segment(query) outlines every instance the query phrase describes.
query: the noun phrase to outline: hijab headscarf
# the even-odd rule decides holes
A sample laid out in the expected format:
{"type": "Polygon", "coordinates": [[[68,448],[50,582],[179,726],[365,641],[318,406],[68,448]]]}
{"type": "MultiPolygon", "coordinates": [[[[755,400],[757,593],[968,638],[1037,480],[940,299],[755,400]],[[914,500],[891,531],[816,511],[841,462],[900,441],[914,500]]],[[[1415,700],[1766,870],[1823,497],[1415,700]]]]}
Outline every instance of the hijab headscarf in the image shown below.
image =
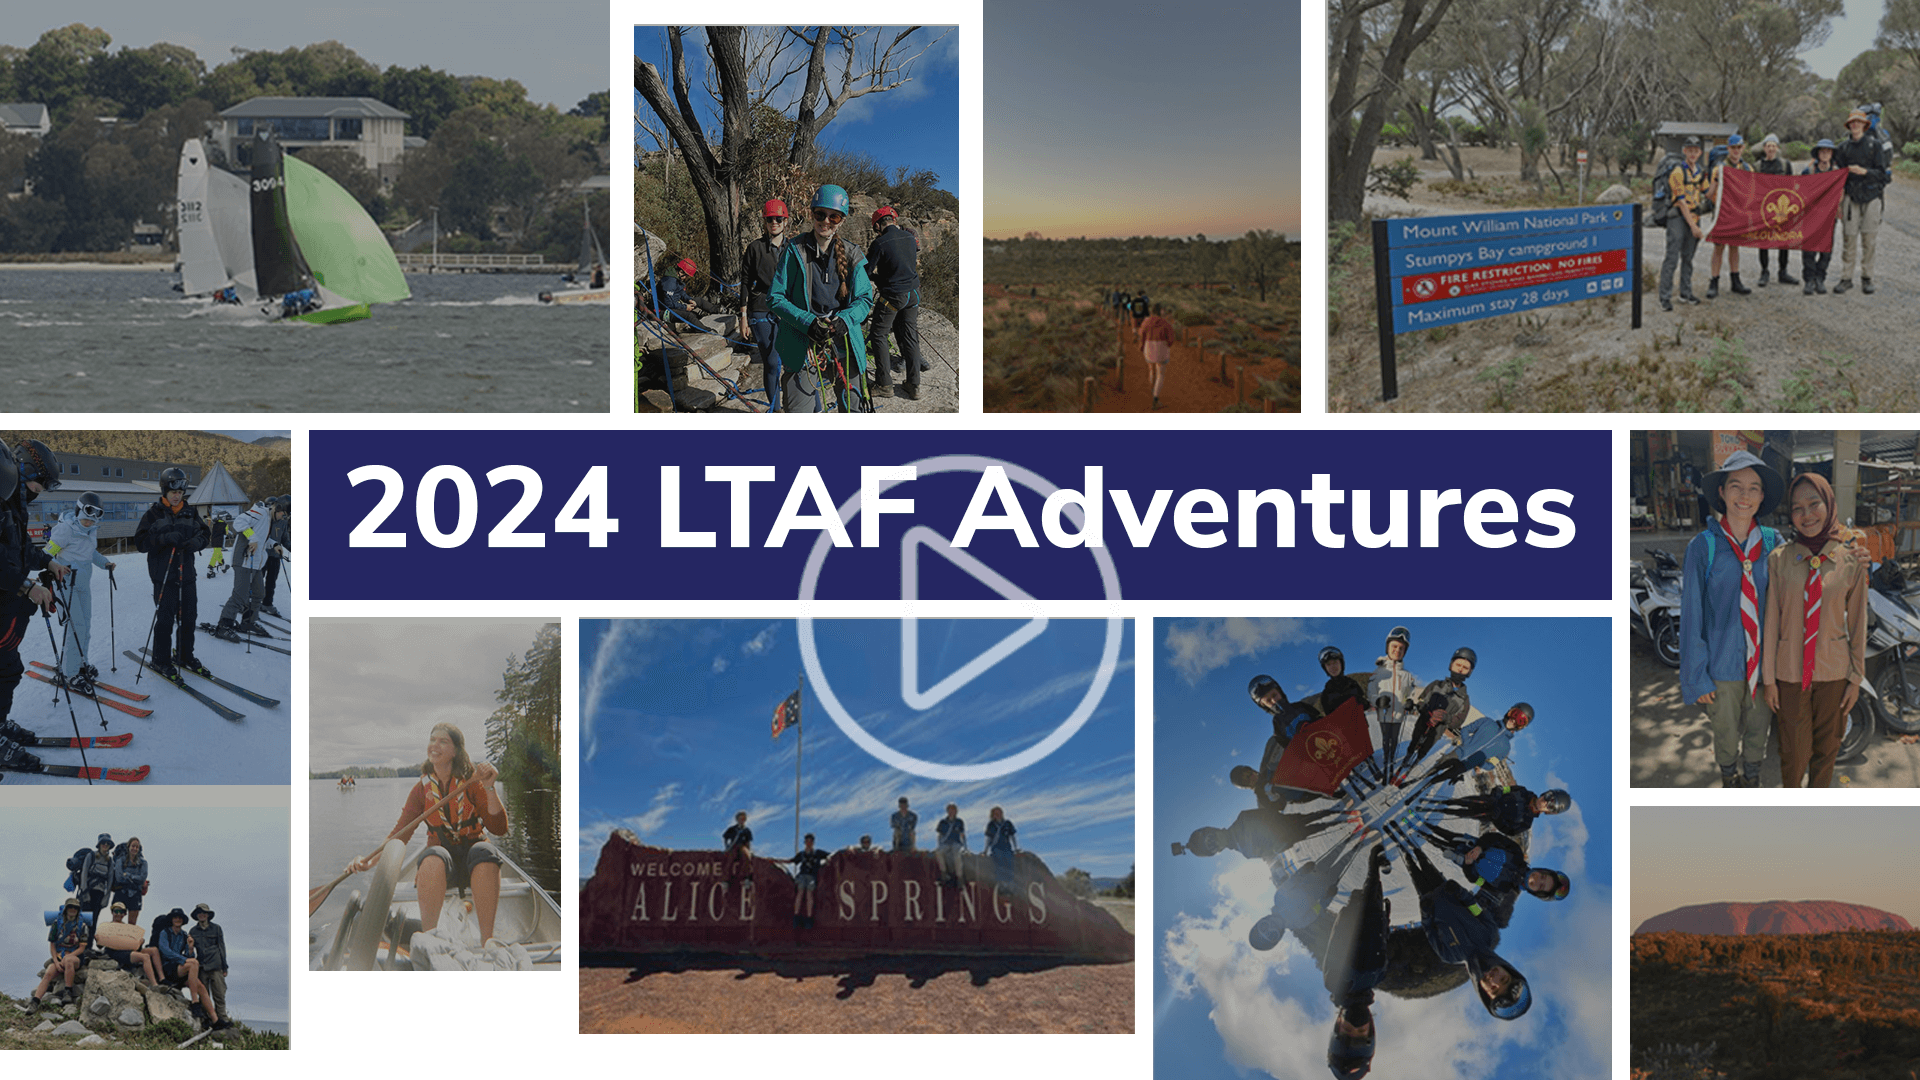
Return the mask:
{"type": "Polygon", "coordinates": [[[1814,473],[1802,473],[1791,482],[1788,491],[1788,503],[1790,508],[1796,489],[1804,483],[1810,485],[1821,499],[1825,509],[1825,516],[1819,532],[1811,537],[1802,534],[1796,524],[1794,531],[1796,539],[1817,555],[1827,542],[1836,539],[1837,509],[1832,488],[1826,478],[1814,473]]]}

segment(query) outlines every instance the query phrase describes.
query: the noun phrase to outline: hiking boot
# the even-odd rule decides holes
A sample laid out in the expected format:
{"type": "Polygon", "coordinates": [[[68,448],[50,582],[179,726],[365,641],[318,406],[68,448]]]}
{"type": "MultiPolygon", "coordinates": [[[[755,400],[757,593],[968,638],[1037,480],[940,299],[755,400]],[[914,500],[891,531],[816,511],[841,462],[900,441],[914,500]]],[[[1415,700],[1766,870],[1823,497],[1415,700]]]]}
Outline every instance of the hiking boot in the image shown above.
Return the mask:
{"type": "Polygon", "coordinates": [[[1815,278],[1810,274],[1804,281],[1803,286],[1803,295],[1809,296],[1814,295],[1816,286],[1815,278]]]}
{"type": "Polygon", "coordinates": [[[1705,294],[1706,299],[1715,299],[1719,294],[1719,276],[1714,276],[1710,278],[1708,287],[1705,294]]]}
{"type": "Polygon", "coordinates": [[[873,398],[890,398],[895,396],[893,387],[890,383],[885,385],[877,385],[871,388],[873,398]]]}
{"type": "Polygon", "coordinates": [[[1756,789],[1762,787],[1761,776],[1761,763],[1755,762],[1746,762],[1743,767],[1743,786],[1756,789]]]}
{"type": "Polygon", "coordinates": [[[1756,287],[1767,287],[1769,283],[1769,269],[1763,265],[1761,275],[1756,283],[1756,287]]]}
{"type": "Polygon", "coordinates": [[[1662,298],[1658,301],[1661,307],[1664,311],[1672,312],[1673,308],[1673,304],[1671,300],[1667,298],[1662,298]]]}
{"type": "Polygon", "coordinates": [[[1740,295],[1750,295],[1752,290],[1742,284],[1741,277],[1737,272],[1730,275],[1730,290],[1733,294],[1740,295]]]}
{"type": "Polygon", "coordinates": [[[1741,774],[1740,768],[1737,764],[1721,766],[1722,780],[1723,789],[1739,788],[1744,786],[1741,774]]]}
{"type": "Polygon", "coordinates": [[[1868,295],[1873,294],[1876,290],[1870,278],[1863,276],[1861,279],[1861,292],[1868,295]]]}
{"type": "Polygon", "coordinates": [[[1826,284],[1826,274],[1821,274],[1815,279],[1814,290],[1816,294],[1822,295],[1826,295],[1829,291],[1826,284]]]}
{"type": "MultiPolygon", "coordinates": [[[[1690,292],[1684,292],[1679,296],[1679,300],[1683,303],[1694,305],[1699,305],[1702,301],[1690,292]]],[[[1709,296],[1714,295],[1709,292],[1709,296]]]]}
{"type": "Polygon", "coordinates": [[[918,388],[908,385],[902,385],[897,392],[897,396],[909,400],[919,400],[919,395],[918,388]]]}
{"type": "Polygon", "coordinates": [[[41,763],[37,757],[29,752],[19,743],[9,739],[0,741],[0,769],[12,771],[37,771],[41,763]]]}
{"type": "Polygon", "coordinates": [[[1789,286],[1801,284],[1800,281],[1790,276],[1786,268],[1783,267],[1777,277],[1780,284],[1789,286]]]}
{"type": "Polygon", "coordinates": [[[1843,278],[1832,290],[1833,294],[1838,295],[1849,291],[1852,287],[1852,283],[1850,279],[1843,278]]]}

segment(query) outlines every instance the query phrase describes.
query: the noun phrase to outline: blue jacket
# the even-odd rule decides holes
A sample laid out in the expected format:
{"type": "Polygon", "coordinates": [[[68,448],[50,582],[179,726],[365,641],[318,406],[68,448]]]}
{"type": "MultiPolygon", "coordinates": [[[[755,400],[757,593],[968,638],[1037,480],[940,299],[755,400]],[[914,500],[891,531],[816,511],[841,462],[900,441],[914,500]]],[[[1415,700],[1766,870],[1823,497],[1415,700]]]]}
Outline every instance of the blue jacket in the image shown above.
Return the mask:
{"type": "Polygon", "coordinates": [[[1503,717],[1483,716],[1468,724],[1462,731],[1462,740],[1456,751],[1459,760],[1476,768],[1483,767],[1492,761],[1510,756],[1513,733],[1506,728],[1503,717]]]}
{"type": "MultiPolygon", "coordinates": [[[[810,350],[808,331],[816,318],[810,306],[810,290],[807,252],[812,250],[812,232],[783,244],[784,249],[769,298],[769,307],[776,321],[775,352],[785,373],[798,372],[804,367],[810,350]]],[[[873,287],[863,261],[849,242],[836,238],[835,243],[846,245],[851,259],[853,279],[845,305],[836,312],[847,327],[851,360],[858,373],[866,370],[866,348],[860,328],[871,312],[873,304],[873,287]]]]}
{"type": "Polygon", "coordinates": [[[143,853],[136,862],[123,855],[117,855],[110,866],[113,889],[138,892],[148,879],[149,868],[147,860],[143,853]]]}
{"type": "MultiPolygon", "coordinates": [[[[1745,640],[1740,613],[1742,567],[1717,519],[1688,543],[1683,560],[1680,642],[1680,678],[1683,701],[1690,704],[1714,689],[1714,682],[1745,682],[1745,640]],[[1709,560],[1709,549],[1718,546],[1709,560]]],[[[1756,613],[1763,617],[1767,600],[1768,578],[1765,555],[1771,550],[1766,535],[1772,533],[1777,545],[1778,533],[1769,528],[1761,539],[1761,557],[1754,565],[1753,574],[1756,593],[1756,613]]]]}
{"type": "Polygon", "coordinates": [[[915,291],[921,286],[916,266],[918,243],[913,233],[904,226],[894,225],[882,231],[869,245],[866,263],[867,271],[877,290],[884,294],[894,294],[915,291]]]}
{"type": "Polygon", "coordinates": [[[46,549],[47,554],[63,565],[76,569],[84,566],[105,567],[108,561],[97,549],[98,521],[91,527],[81,524],[76,510],[70,509],[61,513],[50,532],[46,549]]]}
{"type": "Polygon", "coordinates": [[[1465,964],[1476,955],[1493,952],[1501,938],[1494,917],[1494,903],[1488,898],[1453,881],[1445,881],[1442,886],[1421,896],[1420,901],[1423,924],[1434,952],[1444,963],[1465,964]]]}
{"type": "Polygon", "coordinates": [[[939,845],[953,845],[966,846],[966,836],[964,819],[957,816],[949,818],[943,816],[938,822],[936,829],[939,845]]]}
{"type": "Polygon", "coordinates": [[[170,963],[177,964],[193,958],[193,945],[189,932],[184,928],[176,930],[170,927],[161,930],[156,934],[153,944],[158,948],[164,960],[170,963]]]}
{"type": "Polygon", "coordinates": [[[1340,874],[1345,865],[1327,865],[1317,862],[1289,874],[1283,868],[1284,864],[1276,863],[1271,876],[1276,890],[1270,913],[1286,927],[1297,931],[1306,927],[1322,914],[1338,889],[1340,874]]]}

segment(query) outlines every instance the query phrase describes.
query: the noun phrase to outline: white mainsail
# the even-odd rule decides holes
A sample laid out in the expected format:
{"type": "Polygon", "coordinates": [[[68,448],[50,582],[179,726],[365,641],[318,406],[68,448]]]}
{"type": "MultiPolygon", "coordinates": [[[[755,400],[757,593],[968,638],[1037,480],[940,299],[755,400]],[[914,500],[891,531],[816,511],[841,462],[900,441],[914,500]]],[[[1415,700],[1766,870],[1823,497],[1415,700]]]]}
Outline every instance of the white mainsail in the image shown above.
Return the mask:
{"type": "Polygon", "coordinates": [[[246,300],[252,298],[253,288],[250,211],[248,181],[208,165],[202,141],[190,138],[182,145],[177,182],[177,215],[182,291],[189,296],[214,294],[230,285],[240,286],[246,300]]]}

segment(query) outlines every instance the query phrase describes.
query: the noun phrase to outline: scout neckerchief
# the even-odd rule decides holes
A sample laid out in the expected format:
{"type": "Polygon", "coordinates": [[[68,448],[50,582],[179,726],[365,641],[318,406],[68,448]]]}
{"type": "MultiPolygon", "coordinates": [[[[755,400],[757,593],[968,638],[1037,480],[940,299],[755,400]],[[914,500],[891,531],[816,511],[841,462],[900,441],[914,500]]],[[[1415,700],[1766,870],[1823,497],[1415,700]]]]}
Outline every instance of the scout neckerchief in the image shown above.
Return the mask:
{"type": "Polygon", "coordinates": [[[1803,594],[1803,618],[1804,622],[1802,691],[1808,690],[1813,679],[1817,639],[1819,630],[1823,584],[1822,570],[1837,557],[1838,549],[1829,550],[1837,541],[1835,534],[1837,516],[1833,492],[1825,477],[1808,473],[1795,478],[1788,488],[1789,499],[1804,480],[1824,505],[1824,517],[1820,531],[1810,535],[1796,528],[1796,542],[1807,550],[1796,557],[1807,563],[1808,569],[1803,594]]]}
{"type": "MultiPolygon", "coordinates": [[[[444,806],[434,811],[427,821],[427,826],[436,844],[447,847],[478,840],[482,835],[482,822],[471,788],[458,776],[450,776],[446,786],[460,786],[459,793],[444,806]]],[[[426,788],[425,798],[428,803],[436,802],[446,794],[446,789],[433,774],[423,778],[426,788]]]]}
{"type": "Polygon", "coordinates": [[[1719,519],[1722,530],[1740,563],[1741,577],[1740,615],[1745,639],[1745,671],[1750,697],[1757,694],[1759,657],[1759,624],[1757,590],[1753,575],[1754,567],[1761,554],[1762,531],[1757,523],[1750,522],[1745,550],[1733,538],[1724,515],[1719,519]]]}
{"type": "Polygon", "coordinates": [[[1809,690],[1813,677],[1822,601],[1823,581],[1822,569],[1834,556],[1823,553],[1800,555],[1809,564],[1803,595],[1804,628],[1803,649],[1803,669],[1801,679],[1802,692],[1809,690]]]}

